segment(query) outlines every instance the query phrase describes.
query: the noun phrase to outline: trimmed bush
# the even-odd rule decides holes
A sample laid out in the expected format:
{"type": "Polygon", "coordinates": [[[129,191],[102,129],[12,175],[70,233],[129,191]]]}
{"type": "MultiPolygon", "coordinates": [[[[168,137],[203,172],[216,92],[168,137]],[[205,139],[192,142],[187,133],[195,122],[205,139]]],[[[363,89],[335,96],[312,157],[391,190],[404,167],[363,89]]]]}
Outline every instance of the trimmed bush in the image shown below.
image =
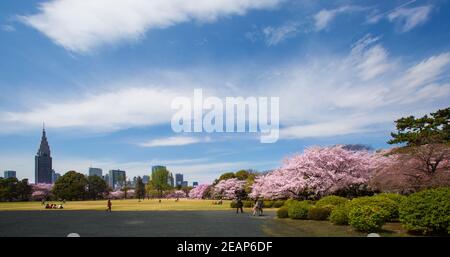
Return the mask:
{"type": "Polygon", "coordinates": [[[230,204],[230,208],[237,208],[237,202],[236,201],[232,201],[230,204]]]}
{"type": "Polygon", "coordinates": [[[288,214],[290,218],[295,219],[307,219],[309,209],[312,207],[310,201],[297,201],[289,204],[288,209],[288,214]]]}
{"type": "Polygon", "coordinates": [[[282,207],[280,207],[277,211],[277,217],[280,218],[288,218],[289,216],[288,211],[288,207],[284,206],[282,207]]]}
{"type": "Polygon", "coordinates": [[[316,206],[319,207],[330,206],[334,206],[331,208],[342,205],[348,202],[349,200],[346,198],[338,196],[332,195],[324,197],[317,201],[316,206]]]}
{"type": "Polygon", "coordinates": [[[252,208],[254,205],[254,201],[250,200],[247,200],[243,201],[243,207],[248,208],[252,208]]]}
{"type": "Polygon", "coordinates": [[[272,206],[274,208],[278,208],[282,207],[285,203],[286,202],[282,200],[278,200],[274,202],[272,206]]]}
{"type": "Polygon", "coordinates": [[[263,208],[272,208],[272,207],[274,203],[274,201],[268,200],[264,201],[263,202],[263,208]]]}
{"type": "Polygon", "coordinates": [[[378,197],[384,197],[392,200],[398,204],[399,205],[407,198],[406,196],[395,193],[382,193],[375,196],[378,197]]]}
{"type": "Polygon", "coordinates": [[[350,208],[350,212],[354,207],[367,206],[376,206],[381,209],[382,209],[384,214],[386,214],[385,221],[390,221],[394,220],[398,218],[398,211],[399,205],[394,201],[386,197],[380,196],[373,196],[369,197],[361,197],[352,199],[349,203],[350,208]]]}
{"type": "Polygon", "coordinates": [[[349,209],[349,204],[343,204],[345,205],[340,205],[335,207],[332,211],[330,215],[329,219],[333,224],[338,225],[348,225],[348,216],[350,208],[349,209]]]}
{"type": "Polygon", "coordinates": [[[450,227],[450,188],[439,188],[435,189],[430,189],[411,194],[400,204],[399,212],[400,220],[403,226],[410,231],[421,232],[425,234],[430,233],[449,233],[450,227]]]}
{"type": "Polygon", "coordinates": [[[353,206],[350,211],[348,216],[349,224],[354,228],[360,231],[368,232],[372,232],[379,231],[386,222],[386,217],[390,215],[387,210],[379,206],[375,205],[362,205],[358,206],[353,206]]]}
{"type": "Polygon", "coordinates": [[[315,206],[309,209],[307,218],[313,220],[327,220],[334,206],[330,205],[325,205],[327,206],[319,207],[315,206]]]}
{"type": "Polygon", "coordinates": [[[293,199],[289,199],[284,202],[284,206],[290,207],[289,206],[293,203],[298,202],[298,200],[293,199]]]}

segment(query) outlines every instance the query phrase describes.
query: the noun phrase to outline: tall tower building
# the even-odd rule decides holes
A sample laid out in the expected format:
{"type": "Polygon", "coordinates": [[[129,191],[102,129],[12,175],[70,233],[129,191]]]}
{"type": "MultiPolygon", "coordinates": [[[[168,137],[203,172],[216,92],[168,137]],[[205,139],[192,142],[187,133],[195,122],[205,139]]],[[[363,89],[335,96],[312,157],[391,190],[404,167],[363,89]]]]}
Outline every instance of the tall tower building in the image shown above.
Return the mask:
{"type": "Polygon", "coordinates": [[[35,183],[42,183],[51,184],[52,182],[52,160],[50,150],[50,148],[47,140],[45,128],[43,128],[42,136],[40,146],[38,151],[35,157],[35,183]]]}

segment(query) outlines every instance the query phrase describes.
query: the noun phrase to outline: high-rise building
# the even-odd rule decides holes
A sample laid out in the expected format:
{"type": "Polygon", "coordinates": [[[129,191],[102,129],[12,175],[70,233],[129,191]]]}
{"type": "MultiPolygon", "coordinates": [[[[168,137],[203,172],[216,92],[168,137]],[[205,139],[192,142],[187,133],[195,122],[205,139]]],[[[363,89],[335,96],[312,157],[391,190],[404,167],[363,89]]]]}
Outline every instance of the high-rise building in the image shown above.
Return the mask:
{"type": "Polygon", "coordinates": [[[124,186],[126,182],[126,172],[122,170],[110,170],[109,173],[109,185],[112,189],[116,189],[124,186]]]}
{"type": "Polygon", "coordinates": [[[198,186],[198,182],[193,182],[192,184],[194,188],[198,186]]]}
{"type": "Polygon", "coordinates": [[[103,177],[103,179],[109,186],[109,174],[105,174],[103,177]]]}
{"type": "Polygon", "coordinates": [[[89,170],[88,175],[91,176],[95,176],[93,175],[100,177],[101,179],[102,175],[102,170],[103,169],[90,167],[89,170]]]}
{"type": "Polygon", "coordinates": [[[5,170],[7,171],[4,171],[4,178],[16,178],[16,171],[9,170],[5,170]]]}
{"type": "Polygon", "coordinates": [[[188,181],[182,181],[182,187],[187,187],[188,185],[188,181]]]}
{"type": "Polygon", "coordinates": [[[174,187],[174,178],[172,173],[169,173],[168,182],[168,184],[172,187],[174,187]]]}
{"type": "Polygon", "coordinates": [[[54,170],[52,168],[52,183],[55,183],[57,180],[61,175],[54,170]]]}
{"type": "Polygon", "coordinates": [[[162,169],[166,170],[166,166],[156,165],[157,166],[152,166],[152,173],[160,169],[162,169]]]}
{"type": "Polygon", "coordinates": [[[38,151],[35,157],[35,183],[42,183],[51,184],[52,182],[52,159],[49,145],[47,140],[45,128],[43,128],[42,136],[40,146],[38,151]]]}
{"type": "Polygon", "coordinates": [[[175,186],[182,186],[183,182],[183,174],[179,173],[178,173],[176,174],[175,175],[175,186]]]}
{"type": "Polygon", "coordinates": [[[145,174],[142,178],[142,180],[144,184],[148,184],[150,180],[150,176],[146,175],[145,174]]]}

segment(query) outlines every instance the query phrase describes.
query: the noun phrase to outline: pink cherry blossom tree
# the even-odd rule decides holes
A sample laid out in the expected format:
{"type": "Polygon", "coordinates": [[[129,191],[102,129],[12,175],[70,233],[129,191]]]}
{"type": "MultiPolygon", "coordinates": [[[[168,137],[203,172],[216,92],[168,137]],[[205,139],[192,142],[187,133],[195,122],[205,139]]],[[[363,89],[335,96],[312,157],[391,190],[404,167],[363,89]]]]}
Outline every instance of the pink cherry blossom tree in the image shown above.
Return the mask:
{"type": "Polygon", "coordinates": [[[244,189],[244,185],[245,187],[246,181],[244,180],[239,180],[236,178],[230,178],[232,179],[222,180],[217,184],[214,186],[213,191],[213,196],[216,198],[226,199],[230,200],[236,198],[236,192],[245,190],[244,189]]]}
{"type": "Polygon", "coordinates": [[[109,197],[113,199],[123,199],[125,195],[125,193],[124,192],[120,190],[118,190],[110,192],[109,197]]]}
{"type": "Polygon", "coordinates": [[[210,186],[211,185],[206,184],[202,184],[190,190],[189,194],[189,198],[194,199],[202,199],[204,198],[206,193],[210,186]]]}
{"type": "Polygon", "coordinates": [[[347,150],[342,145],[327,147],[311,147],[307,149],[301,154],[295,155],[285,160],[282,167],[262,176],[257,177],[252,187],[252,191],[250,195],[253,198],[262,197],[270,199],[291,198],[305,199],[308,198],[316,198],[333,193],[339,190],[355,185],[366,184],[374,171],[381,165],[389,161],[389,158],[378,154],[367,151],[361,151],[347,150]]]}
{"type": "Polygon", "coordinates": [[[51,192],[53,185],[54,184],[48,184],[41,183],[37,184],[33,184],[32,187],[32,199],[35,200],[43,200],[47,198],[51,193],[51,192]]]}
{"type": "Polygon", "coordinates": [[[165,198],[186,198],[187,194],[182,190],[176,190],[174,191],[173,191],[165,195],[165,198]]]}

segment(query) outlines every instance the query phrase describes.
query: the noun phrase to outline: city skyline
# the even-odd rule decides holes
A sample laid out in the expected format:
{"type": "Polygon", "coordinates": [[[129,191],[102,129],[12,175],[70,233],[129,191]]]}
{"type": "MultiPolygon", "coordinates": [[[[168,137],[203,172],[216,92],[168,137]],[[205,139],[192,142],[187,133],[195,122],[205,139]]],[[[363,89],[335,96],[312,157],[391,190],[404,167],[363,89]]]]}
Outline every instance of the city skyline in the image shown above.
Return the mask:
{"type": "Polygon", "coordinates": [[[264,171],[280,167],[284,159],[313,145],[364,144],[376,149],[387,148],[390,132],[394,131],[394,120],[411,115],[419,116],[447,107],[450,96],[450,24],[450,1],[370,1],[250,0],[243,4],[231,0],[228,5],[216,0],[194,12],[186,3],[157,5],[159,1],[138,1],[124,5],[112,2],[106,6],[82,3],[72,9],[77,1],[32,0],[27,2],[5,1],[0,2],[0,87],[0,143],[0,170],[16,170],[18,178],[34,178],[35,164],[31,158],[36,154],[42,123],[45,122],[52,148],[52,169],[62,174],[70,169],[86,173],[89,166],[102,168],[104,172],[115,169],[126,170],[131,177],[148,174],[151,166],[164,165],[174,174],[179,172],[201,183],[210,183],[222,173],[244,169],[264,171]],[[169,108],[174,97],[191,97],[195,88],[201,89],[205,97],[280,97],[280,139],[274,144],[261,144],[259,133],[174,133],[169,123],[174,112],[169,108]]]}

